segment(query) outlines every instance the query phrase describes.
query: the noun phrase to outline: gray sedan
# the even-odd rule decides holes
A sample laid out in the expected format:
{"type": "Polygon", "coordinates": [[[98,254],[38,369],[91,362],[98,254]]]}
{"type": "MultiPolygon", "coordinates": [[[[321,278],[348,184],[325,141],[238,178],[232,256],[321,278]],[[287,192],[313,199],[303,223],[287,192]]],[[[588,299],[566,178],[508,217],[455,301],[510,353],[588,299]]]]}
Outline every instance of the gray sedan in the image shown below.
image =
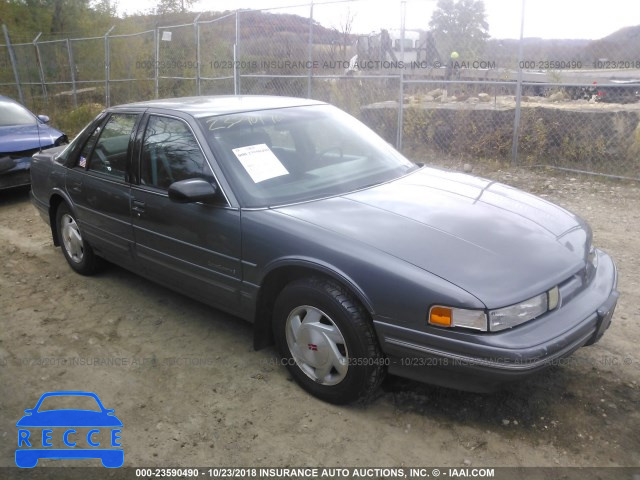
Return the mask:
{"type": "Polygon", "coordinates": [[[609,326],[617,300],[615,264],[607,254],[593,247],[590,227],[579,217],[547,201],[492,181],[423,166],[409,161],[361,123],[336,108],[320,102],[292,98],[243,96],[179,98],[123,105],[105,110],[66,147],[35,154],[31,168],[32,198],[71,267],[80,274],[93,274],[105,259],[201,301],[253,323],[256,349],[274,343],[294,379],[311,394],[335,404],[369,399],[387,373],[456,388],[483,391],[537,372],[585,345],[596,343],[609,326]]]}

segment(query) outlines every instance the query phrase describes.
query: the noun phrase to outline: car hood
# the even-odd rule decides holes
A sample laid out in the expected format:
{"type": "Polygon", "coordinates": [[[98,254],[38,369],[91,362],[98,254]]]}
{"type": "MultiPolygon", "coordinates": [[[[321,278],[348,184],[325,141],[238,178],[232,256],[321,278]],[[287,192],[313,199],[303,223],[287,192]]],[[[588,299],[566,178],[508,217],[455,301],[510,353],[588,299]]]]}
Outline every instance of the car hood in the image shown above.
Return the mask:
{"type": "Polygon", "coordinates": [[[121,427],[122,423],[117,417],[100,412],[85,410],[50,410],[23,416],[17,423],[16,426],[21,427],[121,427]]]}
{"type": "Polygon", "coordinates": [[[0,126],[0,154],[24,151],[48,147],[54,144],[57,139],[63,135],[63,133],[45,124],[31,125],[7,126],[0,126]]]}
{"type": "Polygon", "coordinates": [[[462,174],[426,168],[392,182],[346,195],[276,209],[281,213],[318,226],[334,235],[345,236],[405,261],[447,280],[477,297],[489,308],[497,308],[517,303],[540,293],[561,282],[584,267],[591,242],[591,231],[584,221],[562,208],[542,199],[502,184],[462,174]]]}

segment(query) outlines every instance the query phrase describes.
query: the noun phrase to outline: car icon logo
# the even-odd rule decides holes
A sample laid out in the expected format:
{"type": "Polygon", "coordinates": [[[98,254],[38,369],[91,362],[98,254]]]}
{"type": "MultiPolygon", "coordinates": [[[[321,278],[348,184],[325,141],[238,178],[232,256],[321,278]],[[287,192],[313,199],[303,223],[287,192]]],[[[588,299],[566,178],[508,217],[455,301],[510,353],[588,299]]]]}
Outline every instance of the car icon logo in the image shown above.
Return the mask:
{"type": "Polygon", "coordinates": [[[121,428],[123,424],[114,414],[114,410],[105,408],[96,393],[77,391],[58,391],[43,394],[34,408],[25,410],[25,415],[15,424],[18,428],[18,447],[15,452],[15,461],[17,466],[23,468],[34,468],[40,459],[100,459],[104,467],[111,468],[122,467],[124,460],[124,453],[121,443],[121,428]],[[65,408],[51,408],[60,405],[65,408]],[[76,408],[66,408],[75,404],[76,408]]]}

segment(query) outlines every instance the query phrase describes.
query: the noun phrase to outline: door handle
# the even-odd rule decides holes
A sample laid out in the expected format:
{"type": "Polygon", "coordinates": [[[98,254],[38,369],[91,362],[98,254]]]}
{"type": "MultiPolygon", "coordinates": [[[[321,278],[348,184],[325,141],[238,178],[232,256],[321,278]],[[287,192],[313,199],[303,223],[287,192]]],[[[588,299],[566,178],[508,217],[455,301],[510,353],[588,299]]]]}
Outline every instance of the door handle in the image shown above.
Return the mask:
{"type": "Polygon", "coordinates": [[[145,212],[145,203],[140,201],[134,200],[133,199],[132,206],[132,211],[136,212],[139,216],[140,214],[145,212]]]}
{"type": "Polygon", "coordinates": [[[73,181],[69,182],[69,189],[73,192],[78,194],[82,192],[82,183],[78,181],[73,181]]]}

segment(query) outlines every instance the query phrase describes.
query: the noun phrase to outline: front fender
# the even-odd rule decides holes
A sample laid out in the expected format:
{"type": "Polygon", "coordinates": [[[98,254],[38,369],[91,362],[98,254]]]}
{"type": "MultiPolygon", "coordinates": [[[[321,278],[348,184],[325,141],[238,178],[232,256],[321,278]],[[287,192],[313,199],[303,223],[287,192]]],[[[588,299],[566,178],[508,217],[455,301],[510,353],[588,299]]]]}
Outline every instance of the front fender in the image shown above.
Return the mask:
{"type": "Polygon", "coordinates": [[[246,289],[251,290],[247,296],[256,308],[251,317],[261,324],[264,319],[268,324],[271,319],[268,299],[276,297],[280,289],[293,279],[316,272],[329,276],[349,288],[371,315],[372,319],[396,323],[406,328],[425,329],[429,307],[434,304],[452,305],[463,308],[484,309],[485,305],[475,296],[448,281],[395,256],[370,246],[356,238],[341,235],[277,212],[263,211],[242,212],[243,241],[243,278],[246,289]],[[299,269],[283,276],[273,274],[286,269],[299,269]]]}
{"type": "Polygon", "coordinates": [[[317,272],[328,277],[332,278],[347,287],[358,299],[369,313],[373,316],[375,312],[374,306],[367,294],[349,274],[339,267],[317,258],[302,256],[285,256],[273,260],[266,264],[261,272],[260,285],[264,284],[265,279],[269,277],[272,273],[280,269],[297,268],[317,272]]]}

